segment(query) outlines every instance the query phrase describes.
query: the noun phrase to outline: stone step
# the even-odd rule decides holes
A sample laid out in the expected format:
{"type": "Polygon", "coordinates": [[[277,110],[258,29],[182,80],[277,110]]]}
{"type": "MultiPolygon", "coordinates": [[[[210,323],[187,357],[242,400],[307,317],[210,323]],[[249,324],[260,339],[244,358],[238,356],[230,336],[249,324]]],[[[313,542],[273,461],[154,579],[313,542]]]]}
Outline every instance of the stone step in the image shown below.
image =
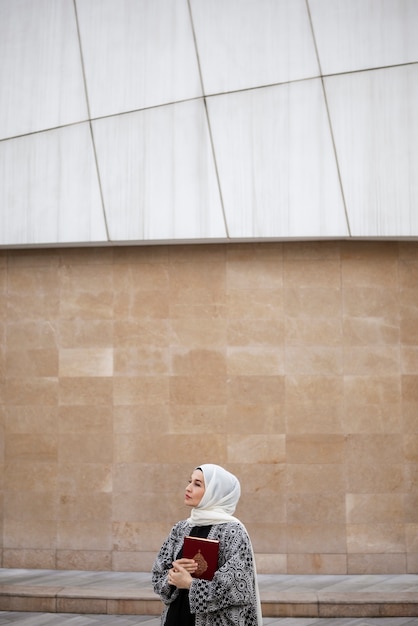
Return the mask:
{"type": "MultiPolygon", "coordinates": [[[[393,575],[325,576],[259,575],[259,583],[263,617],[293,617],[316,618],[343,617],[418,617],[418,575],[393,575]]],[[[52,570],[0,570],[0,611],[22,611],[56,613],[74,613],[159,616],[162,606],[160,600],[153,592],[149,573],[85,572],[68,572],[52,570]]]]}

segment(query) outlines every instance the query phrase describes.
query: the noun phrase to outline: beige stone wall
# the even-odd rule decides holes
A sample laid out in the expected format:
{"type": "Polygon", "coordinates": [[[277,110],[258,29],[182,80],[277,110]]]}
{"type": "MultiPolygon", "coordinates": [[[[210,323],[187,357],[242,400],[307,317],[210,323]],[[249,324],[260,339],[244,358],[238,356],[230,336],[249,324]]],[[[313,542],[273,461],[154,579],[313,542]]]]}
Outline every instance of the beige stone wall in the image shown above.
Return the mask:
{"type": "Polygon", "coordinates": [[[297,573],[418,572],[418,243],[308,242],[301,243],[7,251],[0,252],[0,308],[1,512],[2,567],[19,567],[146,570],[172,524],[187,514],[181,502],[190,469],[202,462],[220,463],[241,477],[243,494],[237,513],[251,533],[260,572],[297,573]]]}

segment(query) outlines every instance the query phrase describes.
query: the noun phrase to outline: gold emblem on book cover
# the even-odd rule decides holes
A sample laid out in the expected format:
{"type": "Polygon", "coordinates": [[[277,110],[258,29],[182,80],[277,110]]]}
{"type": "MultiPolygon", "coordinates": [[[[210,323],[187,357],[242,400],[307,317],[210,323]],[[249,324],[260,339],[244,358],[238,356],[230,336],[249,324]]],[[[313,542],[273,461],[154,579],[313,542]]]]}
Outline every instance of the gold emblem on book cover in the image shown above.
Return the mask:
{"type": "Polygon", "coordinates": [[[193,558],[198,564],[197,571],[196,569],[195,575],[197,576],[201,576],[208,568],[208,564],[200,550],[199,551],[193,558]]]}

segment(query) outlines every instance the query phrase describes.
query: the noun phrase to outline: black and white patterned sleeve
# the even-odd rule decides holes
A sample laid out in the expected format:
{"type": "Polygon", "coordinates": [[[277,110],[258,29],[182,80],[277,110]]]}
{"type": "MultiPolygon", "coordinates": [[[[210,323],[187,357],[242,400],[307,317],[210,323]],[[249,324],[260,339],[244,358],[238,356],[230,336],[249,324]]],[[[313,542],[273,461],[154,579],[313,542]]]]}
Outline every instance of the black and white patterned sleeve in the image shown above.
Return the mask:
{"type": "Polygon", "coordinates": [[[184,532],[182,528],[182,524],[179,522],[172,528],[170,533],[164,542],[154,562],[152,569],[152,583],[155,594],[158,594],[164,603],[168,604],[172,602],[178,594],[178,590],[168,583],[168,571],[171,567],[180,545],[182,545],[184,532]]]}
{"type": "Polygon", "coordinates": [[[255,589],[253,558],[250,540],[243,526],[238,523],[220,524],[220,544],[219,567],[212,581],[194,580],[189,593],[190,608],[192,613],[212,613],[221,611],[240,612],[240,608],[254,605],[255,589]]]}

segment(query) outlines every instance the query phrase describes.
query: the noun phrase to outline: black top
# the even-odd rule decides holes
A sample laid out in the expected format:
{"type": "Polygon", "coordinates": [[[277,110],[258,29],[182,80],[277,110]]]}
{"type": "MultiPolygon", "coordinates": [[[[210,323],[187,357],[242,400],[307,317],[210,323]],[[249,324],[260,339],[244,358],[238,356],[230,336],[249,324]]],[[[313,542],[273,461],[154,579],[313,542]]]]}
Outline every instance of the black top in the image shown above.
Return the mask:
{"type": "MultiPolygon", "coordinates": [[[[195,626],[195,615],[190,613],[189,598],[187,589],[180,589],[179,594],[175,601],[171,603],[167,614],[164,626],[195,626]]],[[[193,526],[189,535],[206,539],[212,526],[193,526]]],[[[181,548],[177,555],[176,559],[182,558],[183,549],[181,548]]],[[[176,588],[172,585],[172,591],[176,588]]]]}

